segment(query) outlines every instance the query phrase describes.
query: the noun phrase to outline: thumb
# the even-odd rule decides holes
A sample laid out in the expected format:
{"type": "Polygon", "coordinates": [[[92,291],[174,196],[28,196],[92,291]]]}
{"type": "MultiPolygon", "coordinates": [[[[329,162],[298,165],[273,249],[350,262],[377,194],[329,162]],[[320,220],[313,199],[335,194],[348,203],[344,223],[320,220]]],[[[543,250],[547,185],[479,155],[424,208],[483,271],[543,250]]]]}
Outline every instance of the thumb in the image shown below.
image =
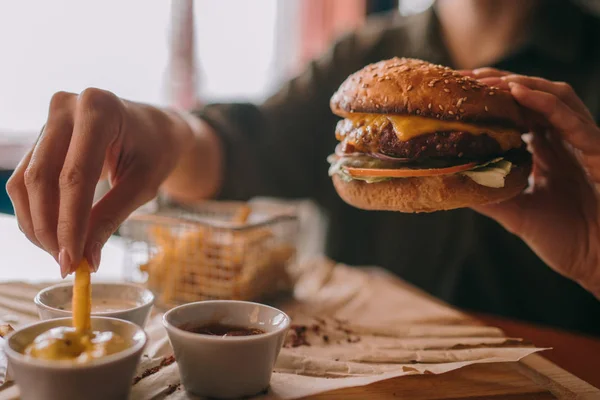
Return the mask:
{"type": "Polygon", "coordinates": [[[139,174],[128,174],[131,176],[125,176],[106,194],[94,205],[91,212],[86,244],[84,251],[84,256],[91,262],[93,270],[97,272],[100,262],[102,248],[106,242],[128,216],[138,208],[156,196],[158,189],[158,185],[152,185],[145,182],[140,178],[139,174]]]}

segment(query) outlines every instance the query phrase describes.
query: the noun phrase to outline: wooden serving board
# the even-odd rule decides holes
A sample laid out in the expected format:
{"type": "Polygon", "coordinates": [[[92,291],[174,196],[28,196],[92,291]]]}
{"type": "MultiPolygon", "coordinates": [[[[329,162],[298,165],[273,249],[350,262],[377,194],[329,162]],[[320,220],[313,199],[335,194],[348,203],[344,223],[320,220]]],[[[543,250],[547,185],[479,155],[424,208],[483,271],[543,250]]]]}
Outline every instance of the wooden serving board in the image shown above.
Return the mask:
{"type": "Polygon", "coordinates": [[[423,375],[407,376],[378,382],[370,385],[334,391],[306,398],[308,400],[348,400],[369,399],[386,400],[390,399],[435,400],[489,399],[494,400],[510,400],[533,399],[537,400],[556,399],[600,399],[600,391],[582,380],[570,374],[539,355],[534,354],[517,363],[476,364],[440,375],[423,375]]]}

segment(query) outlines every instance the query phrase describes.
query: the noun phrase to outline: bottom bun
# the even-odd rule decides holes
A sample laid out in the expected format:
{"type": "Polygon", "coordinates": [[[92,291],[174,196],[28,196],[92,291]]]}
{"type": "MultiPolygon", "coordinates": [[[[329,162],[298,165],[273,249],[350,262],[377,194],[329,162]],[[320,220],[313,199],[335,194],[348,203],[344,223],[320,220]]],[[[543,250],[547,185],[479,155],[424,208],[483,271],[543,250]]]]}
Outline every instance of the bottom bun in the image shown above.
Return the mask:
{"type": "Polygon", "coordinates": [[[532,165],[530,156],[528,160],[523,160],[517,165],[513,164],[511,171],[505,179],[505,185],[501,188],[493,188],[480,185],[465,175],[457,174],[440,176],[424,177],[399,178],[377,183],[369,183],[358,180],[346,182],[337,175],[333,175],[333,181],[336,191],[345,202],[355,207],[366,210],[374,210],[395,211],[407,213],[440,211],[501,202],[516,196],[527,187],[532,165]]]}

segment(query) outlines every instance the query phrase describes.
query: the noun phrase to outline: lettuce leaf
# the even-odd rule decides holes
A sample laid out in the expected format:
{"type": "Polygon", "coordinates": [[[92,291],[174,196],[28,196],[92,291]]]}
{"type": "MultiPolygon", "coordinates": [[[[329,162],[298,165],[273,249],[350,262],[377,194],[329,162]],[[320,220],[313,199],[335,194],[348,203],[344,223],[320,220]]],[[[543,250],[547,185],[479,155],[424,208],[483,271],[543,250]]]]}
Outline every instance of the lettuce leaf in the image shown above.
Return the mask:
{"type": "Polygon", "coordinates": [[[478,184],[486,187],[499,188],[504,187],[506,177],[510,172],[512,168],[512,163],[506,160],[502,159],[496,162],[483,166],[479,166],[472,170],[461,172],[461,174],[467,176],[478,184]]]}
{"type": "MultiPolygon", "coordinates": [[[[368,156],[350,157],[342,157],[332,154],[327,159],[330,164],[329,172],[329,176],[338,175],[343,181],[348,182],[355,180],[360,180],[369,183],[374,183],[386,181],[392,179],[402,179],[404,178],[382,177],[352,177],[344,170],[344,166],[366,168],[389,168],[389,162],[382,161],[368,156]]],[[[495,188],[500,188],[504,186],[505,179],[512,169],[512,163],[500,157],[488,161],[477,165],[473,169],[459,173],[471,179],[480,185],[495,188]]]]}

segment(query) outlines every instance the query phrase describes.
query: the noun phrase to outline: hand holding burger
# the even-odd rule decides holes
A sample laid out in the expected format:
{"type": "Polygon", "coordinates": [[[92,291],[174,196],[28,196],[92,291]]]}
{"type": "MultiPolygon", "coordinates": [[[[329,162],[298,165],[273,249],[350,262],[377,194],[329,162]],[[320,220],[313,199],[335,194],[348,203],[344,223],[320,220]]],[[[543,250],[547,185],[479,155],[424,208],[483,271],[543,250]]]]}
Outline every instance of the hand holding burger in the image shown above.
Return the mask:
{"type": "Polygon", "coordinates": [[[534,158],[533,174],[534,182],[532,190],[503,203],[476,207],[476,210],[495,219],[507,229],[520,237],[554,270],[576,281],[600,299],[600,130],[589,111],[570,86],[561,82],[554,82],[539,78],[516,75],[501,71],[487,68],[469,73],[486,84],[492,84],[509,91],[520,104],[544,116],[547,129],[534,132],[531,142],[534,158]]]}
{"type": "Polygon", "coordinates": [[[332,97],[331,106],[334,113],[344,118],[337,126],[336,135],[340,142],[330,160],[330,174],[340,196],[351,205],[365,209],[407,212],[425,212],[470,207],[496,220],[508,230],[521,237],[552,269],[579,283],[600,299],[600,131],[589,111],[567,84],[513,74],[488,68],[460,73],[447,68],[412,59],[392,59],[368,66],[349,77],[332,97]],[[534,159],[522,141],[521,134],[534,130],[530,146],[534,159]],[[530,190],[524,191],[532,170],[534,180],[530,190]]]}

